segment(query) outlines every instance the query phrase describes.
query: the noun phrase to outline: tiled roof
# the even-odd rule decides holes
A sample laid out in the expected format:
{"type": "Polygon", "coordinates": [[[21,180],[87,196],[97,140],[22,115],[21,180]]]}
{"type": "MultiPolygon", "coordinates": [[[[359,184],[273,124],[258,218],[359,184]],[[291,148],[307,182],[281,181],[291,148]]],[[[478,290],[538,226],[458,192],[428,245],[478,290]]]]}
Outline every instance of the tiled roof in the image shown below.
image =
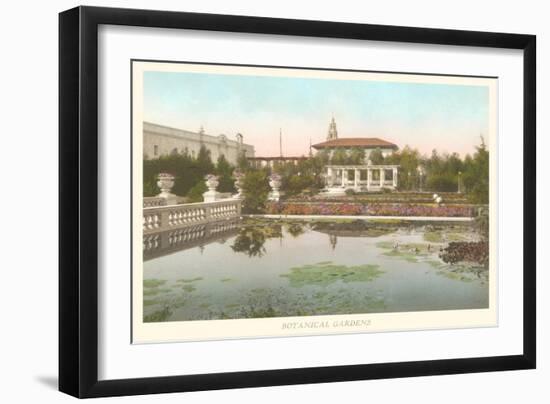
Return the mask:
{"type": "Polygon", "coordinates": [[[384,148],[389,148],[398,149],[397,145],[378,138],[340,138],[312,145],[313,148],[318,149],[330,148],[347,147],[347,148],[352,147],[375,148],[379,147],[384,148]]]}

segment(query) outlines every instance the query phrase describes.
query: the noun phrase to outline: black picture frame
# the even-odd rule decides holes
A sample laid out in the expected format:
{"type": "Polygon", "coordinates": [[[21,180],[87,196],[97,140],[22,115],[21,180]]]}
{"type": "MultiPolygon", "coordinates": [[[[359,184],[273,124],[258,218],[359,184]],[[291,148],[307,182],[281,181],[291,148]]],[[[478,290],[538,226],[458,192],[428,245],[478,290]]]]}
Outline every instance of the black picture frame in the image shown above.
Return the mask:
{"type": "Polygon", "coordinates": [[[87,7],[78,7],[59,14],[59,314],[59,390],[77,397],[96,397],[314,383],[524,369],[533,369],[536,365],[536,79],[536,36],[528,35],[316,21],[143,10],[87,7]],[[523,221],[523,353],[519,355],[489,357],[288,369],[98,381],[98,64],[98,28],[100,24],[233,32],[430,44],[518,49],[523,51],[523,136],[524,154],[523,221]]]}

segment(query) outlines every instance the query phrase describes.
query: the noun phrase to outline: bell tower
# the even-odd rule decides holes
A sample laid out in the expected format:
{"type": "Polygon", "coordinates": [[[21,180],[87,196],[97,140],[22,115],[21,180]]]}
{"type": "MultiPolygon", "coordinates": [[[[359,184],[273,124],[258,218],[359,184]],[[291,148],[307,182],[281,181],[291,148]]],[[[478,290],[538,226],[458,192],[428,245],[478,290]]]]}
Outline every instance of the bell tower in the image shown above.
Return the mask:
{"type": "Polygon", "coordinates": [[[338,138],[338,134],[334,117],[333,116],[329,125],[328,135],[327,136],[327,141],[334,140],[338,138]]]}

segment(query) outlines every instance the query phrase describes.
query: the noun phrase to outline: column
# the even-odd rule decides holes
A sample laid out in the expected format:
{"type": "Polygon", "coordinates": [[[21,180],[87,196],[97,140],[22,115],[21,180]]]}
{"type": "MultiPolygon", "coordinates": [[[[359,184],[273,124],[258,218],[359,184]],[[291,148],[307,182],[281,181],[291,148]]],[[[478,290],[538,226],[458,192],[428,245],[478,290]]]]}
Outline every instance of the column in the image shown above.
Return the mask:
{"type": "Polygon", "coordinates": [[[380,180],[380,187],[383,187],[384,186],[385,178],[385,171],[384,169],[380,169],[380,176],[379,174],[380,180]]]}
{"type": "Polygon", "coordinates": [[[344,169],[340,170],[342,171],[342,187],[345,187],[347,184],[347,171],[344,169]]]}
{"type": "Polygon", "coordinates": [[[327,181],[326,186],[331,187],[332,187],[333,183],[333,179],[332,175],[333,175],[331,167],[327,167],[327,181]]]}
{"type": "Polygon", "coordinates": [[[398,172],[397,167],[394,167],[393,170],[393,187],[396,188],[397,188],[398,182],[398,172]]]}
{"type": "Polygon", "coordinates": [[[359,171],[360,170],[356,169],[354,171],[354,186],[356,190],[358,190],[359,180],[359,171]]]}
{"type": "Polygon", "coordinates": [[[368,168],[367,171],[367,190],[370,190],[372,177],[372,172],[370,168],[368,168]]]}

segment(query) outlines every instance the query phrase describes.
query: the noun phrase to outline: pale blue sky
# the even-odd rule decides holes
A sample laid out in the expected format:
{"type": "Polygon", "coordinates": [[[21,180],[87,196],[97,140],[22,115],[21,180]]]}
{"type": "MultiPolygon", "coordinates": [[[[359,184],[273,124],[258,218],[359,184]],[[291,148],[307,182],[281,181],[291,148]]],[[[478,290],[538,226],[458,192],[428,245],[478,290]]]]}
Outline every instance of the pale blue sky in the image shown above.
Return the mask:
{"type": "Polygon", "coordinates": [[[429,154],[432,149],[463,154],[473,152],[481,134],[486,137],[488,132],[488,87],[480,86],[406,83],[308,78],[252,76],[175,72],[144,72],[144,119],[151,122],[196,131],[203,125],[207,134],[217,135],[223,132],[232,139],[237,132],[243,133],[245,142],[255,145],[257,155],[279,155],[279,128],[283,133],[283,150],[285,155],[307,155],[310,138],[314,144],[325,140],[330,119],[334,114],[340,137],[378,137],[395,143],[402,148],[407,144],[429,154]]]}

